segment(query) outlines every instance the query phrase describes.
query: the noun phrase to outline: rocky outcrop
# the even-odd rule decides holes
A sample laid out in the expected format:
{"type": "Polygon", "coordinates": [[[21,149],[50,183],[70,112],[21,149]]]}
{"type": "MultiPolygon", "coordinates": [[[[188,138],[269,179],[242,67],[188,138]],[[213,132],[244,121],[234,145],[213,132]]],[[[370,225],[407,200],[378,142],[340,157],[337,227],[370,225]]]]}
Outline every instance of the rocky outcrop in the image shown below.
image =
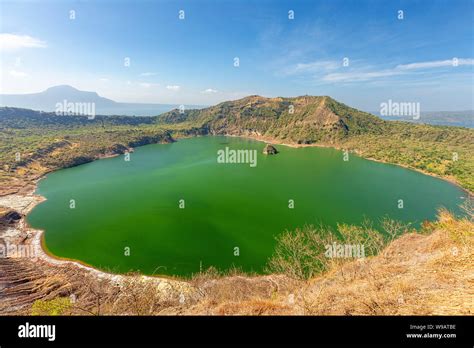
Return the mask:
{"type": "Polygon", "coordinates": [[[131,152],[132,149],[122,144],[118,143],[113,145],[109,148],[108,153],[109,153],[113,155],[118,154],[123,154],[127,152],[131,152]]]}
{"type": "Polygon", "coordinates": [[[170,132],[164,132],[159,134],[149,135],[143,136],[135,140],[131,141],[128,145],[132,147],[136,147],[151,144],[166,143],[170,143],[175,142],[170,132]]]}
{"type": "Polygon", "coordinates": [[[85,155],[83,156],[79,156],[68,159],[65,160],[62,166],[64,168],[68,168],[73,167],[84,164],[89,163],[95,160],[97,158],[94,156],[89,156],[85,155]]]}
{"type": "Polygon", "coordinates": [[[22,215],[17,212],[13,210],[8,210],[4,208],[0,208],[0,226],[3,225],[7,225],[15,223],[22,219],[22,215]]]}
{"type": "Polygon", "coordinates": [[[269,144],[267,144],[264,149],[263,152],[263,154],[268,155],[273,155],[278,153],[277,149],[273,146],[269,144]]]}

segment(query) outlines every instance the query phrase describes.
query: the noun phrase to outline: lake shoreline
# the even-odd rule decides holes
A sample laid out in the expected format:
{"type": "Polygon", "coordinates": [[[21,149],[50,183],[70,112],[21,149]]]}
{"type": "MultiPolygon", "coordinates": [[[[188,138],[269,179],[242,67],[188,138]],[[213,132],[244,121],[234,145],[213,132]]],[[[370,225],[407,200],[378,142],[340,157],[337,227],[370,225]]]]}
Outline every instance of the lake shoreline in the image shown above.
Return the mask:
{"type": "MultiPolygon", "coordinates": [[[[0,196],[0,205],[12,210],[19,211],[24,217],[17,227],[9,230],[13,238],[20,239],[25,235],[32,234],[32,237],[27,239],[31,244],[38,255],[38,257],[53,265],[57,265],[72,264],[77,267],[90,271],[96,276],[100,278],[105,278],[116,281],[120,278],[121,280],[129,275],[118,273],[114,273],[101,270],[80,260],[70,259],[57,256],[51,253],[45,244],[44,231],[31,228],[26,221],[26,217],[36,205],[46,200],[43,196],[36,194],[38,182],[44,178],[50,173],[64,168],[49,171],[38,178],[34,180],[34,189],[24,194],[15,194],[0,196]],[[18,203],[26,199],[31,200],[26,208],[20,208],[18,203]],[[8,204],[9,201],[14,204],[8,204]]],[[[249,136],[226,134],[216,136],[226,136],[247,139],[275,145],[284,146],[295,148],[311,147],[332,148],[338,150],[343,150],[343,148],[336,145],[314,144],[303,144],[285,143],[278,140],[260,136],[249,136]]],[[[444,180],[458,187],[469,196],[473,196],[471,192],[461,186],[453,180],[445,178],[410,167],[361,156],[359,153],[355,152],[361,158],[381,163],[398,166],[440,179],[444,180]]],[[[188,283],[188,279],[181,277],[175,277],[167,275],[141,275],[144,279],[159,280],[163,280],[182,283],[188,283]]],[[[108,155],[98,156],[95,160],[117,157],[122,154],[106,154],[108,155]]],[[[195,136],[176,137],[176,140],[197,137],[195,136]]],[[[202,137],[207,136],[215,136],[213,135],[202,135],[202,137]]],[[[132,152],[133,148],[128,150],[132,152]]]]}
{"type": "MultiPolygon", "coordinates": [[[[369,157],[364,156],[360,151],[352,151],[358,156],[364,159],[380,163],[392,165],[397,166],[417,172],[426,175],[446,181],[452,184],[460,189],[464,192],[470,197],[474,196],[474,193],[464,187],[458,182],[453,178],[449,177],[445,177],[403,164],[394,163],[369,157]]],[[[338,150],[344,150],[344,147],[334,144],[335,145],[319,144],[309,144],[287,143],[275,138],[272,138],[260,136],[244,136],[238,135],[226,134],[222,136],[238,137],[268,143],[274,145],[281,146],[285,146],[293,148],[317,147],[320,148],[330,148],[338,150]]]]}
{"type": "MultiPolygon", "coordinates": [[[[87,271],[92,275],[98,278],[110,280],[117,283],[122,283],[129,275],[121,273],[114,273],[102,270],[79,260],[60,257],[55,255],[50,252],[45,244],[45,231],[32,228],[26,220],[26,216],[39,204],[47,200],[45,197],[35,193],[37,189],[37,184],[46,174],[35,180],[35,189],[25,194],[15,194],[0,196],[0,206],[18,212],[23,216],[20,222],[13,226],[9,226],[4,232],[0,231],[0,238],[10,245],[17,245],[28,246],[33,253],[32,259],[39,259],[45,261],[52,266],[58,266],[71,265],[87,271]]],[[[147,275],[141,274],[138,276],[145,280],[161,282],[162,281],[175,285],[180,285],[181,287],[185,284],[189,285],[187,279],[163,275],[147,275]]],[[[18,256],[14,255],[9,257],[18,258],[18,256]]],[[[110,158],[111,156],[105,157],[110,158]]]]}

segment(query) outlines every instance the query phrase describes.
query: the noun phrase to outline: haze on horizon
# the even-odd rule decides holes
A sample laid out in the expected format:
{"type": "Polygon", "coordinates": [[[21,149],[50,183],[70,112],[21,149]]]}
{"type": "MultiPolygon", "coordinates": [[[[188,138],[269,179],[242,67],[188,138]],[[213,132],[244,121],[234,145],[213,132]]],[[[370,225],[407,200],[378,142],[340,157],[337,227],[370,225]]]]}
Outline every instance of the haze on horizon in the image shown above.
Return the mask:
{"type": "Polygon", "coordinates": [[[328,95],[351,106],[368,111],[378,110],[380,104],[389,100],[420,103],[422,111],[474,110],[474,31],[472,23],[473,2],[468,0],[454,1],[394,1],[389,3],[376,1],[248,1],[246,6],[235,0],[225,2],[188,0],[177,3],[166,1],[77,2],[69,1],[21,2],[1,1],[2,20],[0,31],[0,94],[38,93],[56,85],[70,85],[81,90],[97,92],[100,96],[120,102],[209,105],[254,94],[270,97],[307,95],[328,95]]]}

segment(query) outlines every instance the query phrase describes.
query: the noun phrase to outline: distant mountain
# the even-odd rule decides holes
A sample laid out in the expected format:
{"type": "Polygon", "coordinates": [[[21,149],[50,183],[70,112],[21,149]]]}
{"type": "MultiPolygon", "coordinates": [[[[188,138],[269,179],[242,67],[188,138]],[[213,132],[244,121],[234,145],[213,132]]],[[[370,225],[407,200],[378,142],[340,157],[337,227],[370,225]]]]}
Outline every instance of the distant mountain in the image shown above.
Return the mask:
{"type": "MultiPolygon", "coordinates": [[[[66,85],[61,85],[48,88],[44,92],[29,94],[9,94],[0,95],[0,105],[5,106],[30,109],[47,112],[52,112],[56,111],[56,105],[65,101],[69,103],[95,103],[95,114],[105,115],[151,116],[158,115],[179,107],[179,105],[173,104],[152,104],[130,103],[120,103],[100,96],[95,92],[81,91],[73,87],[66,85]]],[[[185,105],[185,108],[199,108],[203,106],[189,105],[185,105]]]]}
{"type": "Polygon", "coordinates": [[[101,97],[95,92],[81,91],[73,87],[66,85],[62,85],[49,88],[43,92],[30,94],[22,94],[0,95],[0,103],[4,106],[19,107],[39,110],[44,111],[55,111],[57,103],[62,103],[64,99],[70,102],[86,102],[95,103],[97,107],[113,107],[117,104],[115,101],[101,97]]]}
{"type": "Polygon", "coordinates": [[[411,117],[389,116],[381,116],[381,118],[388,120],[396,120],[403,121],[436,125],[458,126],[463,127],[474,128],[474,110],[464,110],[462,111],[444,111],[422,112],[419,119],[415,120],[411,117]]]}
{"type": "Polygon", "coordinates": [[[327,96],[304,96],[293,98],[267,98],[255,95],[232,101],[224,102],[212,107],[196,110],[186,110],[182,112],[176,109],[158,116],[158,121],[165,124],[174,123],[189,123],[196,127],[202,127],[206,129],[212,134],[224,134],[256,136],[261,136],[278,139],[285,139],[300,143],[308,143],[325,142],[334,143],[349,136],[368,133],[373,134],[382,134],[387,126],[385,121],[375,116],[347,106],[327,96]]]}

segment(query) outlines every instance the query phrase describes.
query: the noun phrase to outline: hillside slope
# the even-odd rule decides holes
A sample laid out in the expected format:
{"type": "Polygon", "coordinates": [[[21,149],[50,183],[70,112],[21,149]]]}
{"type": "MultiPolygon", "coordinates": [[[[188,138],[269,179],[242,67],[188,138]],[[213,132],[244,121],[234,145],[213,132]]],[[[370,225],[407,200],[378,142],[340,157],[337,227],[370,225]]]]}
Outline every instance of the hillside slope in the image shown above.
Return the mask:
{"type": "Polygon", "coordinates": [[[159,122],[166,124],[187,123],[208,129],[210,134],[256,135],[308,144],[319,142],[335,143],[340,140],[353,135],[367,133],[381,134],[386,127],[387,123],[379,118],[346,106],[329,97],[304,96],[293,98],[266,98],[258,96],[251,96],[235,101],[224,102],[206,109],[185,111],[181,113],[177,109],[158,116],[159,122]]]}
{"type": "Polygon", "coordinates": [[[238,100],[225,102],[211,107],[199,110],[185,110],[182,114],[176,109],[156,117],[158,122],[164,126],[180,126],[184,128],[190,127],[200,129],[201,133],[227,135],[244,136],[275,143],[300,144],[310,144],[334,147],[349,150],[367,158],[397,164],[448,179],[459,184],[471,192],[474,192],[474,130],[460,127],[436,126],[396,121],[386,121],[375,116],[350,107],[329,97],[304,96],[293,98],[266,98],[258,96],[251,96],[238,100]]]}
{"type": "MultiPolygon", "coordinates": [[[[190,314],[473,314],[473,220],[457,220],[445,212],[437,222],[424,227],[426,235],[410,233],[395,240],[381,255],[345,264],[307,282],[295,282],[282,275],[259,276],[237,275],[226,277],[204,274],[186,285],[186,302],[180,303],[181,289],[168,284],[148,283],[138,276],[100,279],[92,269],[79,268],[70,263],[52,263],[45,259],[34,261],[26,258],[0,258],[0,288],[9,289],[0,293],[0,313],[30,314],[36,300],[47,301],[61,300],[73,294],[78,295],[78,303],[64,307],[65,314],[190,314]],[[102,302],[100,308],[96,307],[98,296],[102,302]]],[[[21,194],[2,197],[0,214],[8,219],[6,226],[0,226],[0,239],[23,245],[32,243],[36,236],[23,222],[11,221],[17,210],[23,218],[31,203],[23,210],[9,203],[35,197],[24,194],[33,191],[36,179],[48,171],[89,161],[105,156],[122,153],[132,147],[152,143],[172,141],[181,136],[216,134],[243,135],[258,139],[271,139],[278,142],[326,145],[352,150],[366,157],[403,165],[447,178],[453,178],[467,189],[474,189],[474,130],[454,127],[441,127],[385,121],[348,107],[327,97],[267,98],[252,96],[237,101],[227,102],[202,110],[190,110],[181,115],[177,110],[152,118],[114,117],[97,117],[93,120],[13,108],[0,108],[0,196],[17,191],[21,194]],[[296,105],[293,113],[289,113],[289,105],[296,105]],[[453,153],[459,156],[453,161],[453,153]]]]}
{"type": "Polygon", "coordinates": [[[33,187],[35,180],[50,171],[73,166],[89,162],[99,158],[121,154],[133,147],[149,144],[174,141],[170,132],[156,125],[156,119],[144,117],[98,116],[91,120],[83,116],[58,116],[54,113],[46,113],[25,109],[5,107],[0,109],[0,196],[20,191],[27,192],[33,187]]]}
{"type": "Polygon", "coordinates": [[[474,264],[474,225],[472,220],[465,219],[457,220],[446,211],[439,213],[438,221],[425,226],[422,233],[406,233],[389,244],[379,255],[335,266],[327,272],[307,281],[293,283],[275,277],[272,282],[267,280],[268,284],[266,288],[249,278],[241,277],[230,277],[207,285],[208,297],[185,310],[184,314],[196,314],[201,313],[225,315],[429,315],[474,315],[474,275],[472,271],[474,264]]]}
{"type": "MultiPolygon", "coordinates": [[[[308,280],[295,280],[281,273],[263,276],[251,276],[244,274],[219,275],[211,271],[205,272],[188,281],[177,281],[131,275],[99,275],[93,269],[80,267],[70,262],[53,262],[47,258],[0,258],[0,314],[7,315],[53,314],[74,315],[294,315],[474,315],[474,273],[474,225],[471,218],[456,219],[447,212],[441,212],[438,221],[425,225],[420,234],[409,230],[393,241],[378,255],[334,265],[328,271],[308,280]],[[75,303],[69,300],[74,293],[75,303]]],[[[35,238],[26,235],[38,233],[17,222],[5,229],[0,223],[0,238],[15,242],[8,232],[18,224],[23,233],[16,237],[28,246],[35,238]]],[[[11,205],[23,215],[26,211],[11,205]]],[[[10,197],[9,202],[16,202],[15,197],[10,197]]]]}
{"type": "Polygon", "coordinates": [[[394,121],[385,121],[373,115],[351,108],[328,97],[267,98],[256,96],[250,96],[239,100],[225,102],[208,108],[186,110],[181,114],[178,109],[153,117],[97,116],[92,120],[79,116],[58,116],[53,113],[43,113],[31,110],[5,107],[0,109],[0,184],[0,194],[13,193],[23,186],[25,180],[31,181],[49,171],[76,163],[83,163],[85,157],[90,160],[115,153],[121,153],[126,148],[179,137],[214,134],[243,136],[274,143],[298,144],[335,147],[357,153],[363,157],[401,165],[456,182],[469,191],[474,192],[474,130],[458,127],[434,126],[394,121]],[[21,156],[21,161],[16,160],[18,152],[21,156]]]}

